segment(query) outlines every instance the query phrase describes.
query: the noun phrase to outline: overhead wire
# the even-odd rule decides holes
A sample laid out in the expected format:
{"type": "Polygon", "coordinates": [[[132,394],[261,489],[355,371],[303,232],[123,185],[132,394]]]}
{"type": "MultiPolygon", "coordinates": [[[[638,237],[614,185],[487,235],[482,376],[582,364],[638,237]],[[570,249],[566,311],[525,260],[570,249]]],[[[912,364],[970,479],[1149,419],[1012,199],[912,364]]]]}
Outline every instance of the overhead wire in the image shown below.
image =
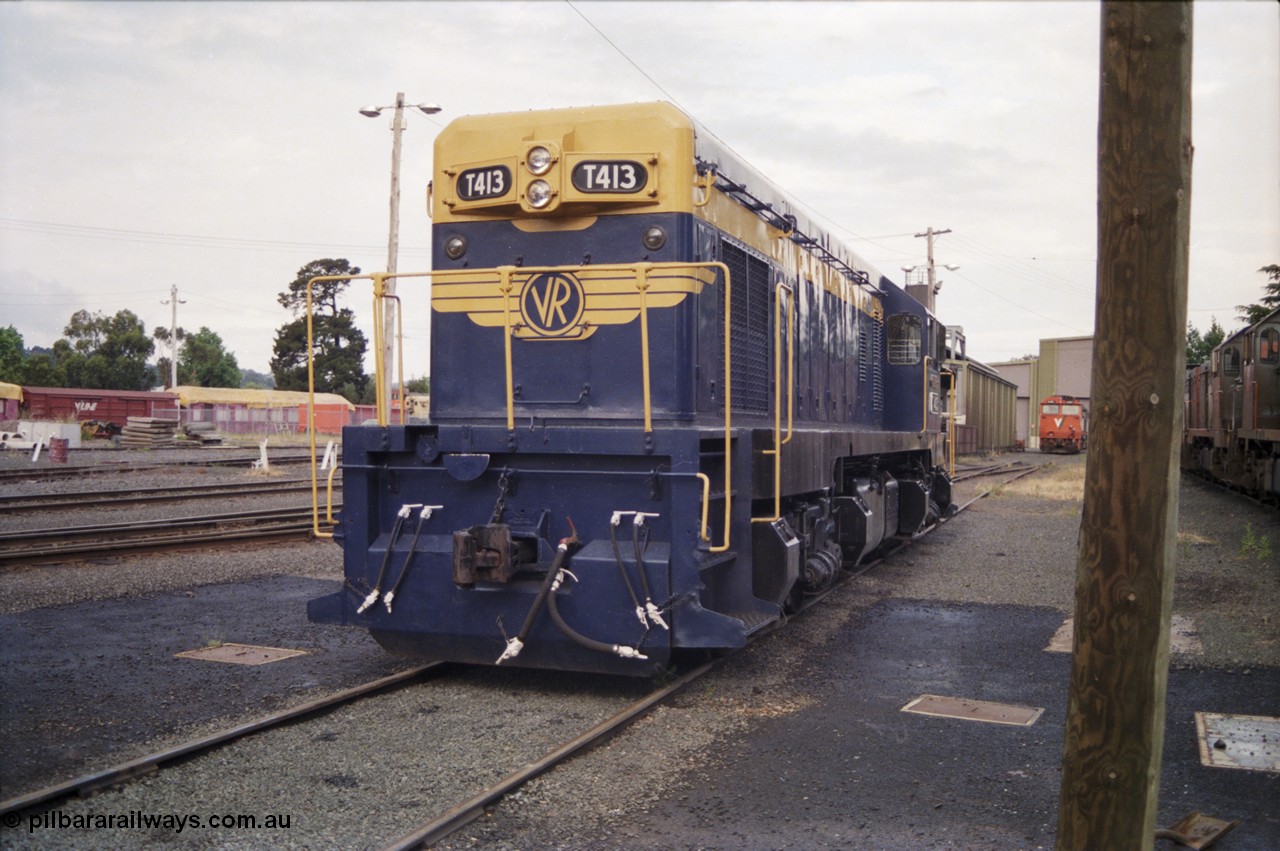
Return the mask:
{"type": "MultiPolygon", "coordinates": [[[[40,233],[57,236],[188,246],[244,250],[277,251],[319,250],[328,251],[384,251],[386,245],[370,245],[271,240],[138,230],[16,219],[0,217],[0,229],[40,233]]],[[[428,247],[402,246],[398,249],[403,253],[431,253],[428,247]]]]}
{"type": "MultiPolygon", "coordinates": [[[[1030,277],[1038,277],[1044,282],[1050,282],[1060,289],[1065,289],[1081,295],[1093,295],[1076,286],[1070,279],[1032,267],[1019,268],[1015,259],[1011,256],[985,246],[976,240],[961,237],[961,241],[970,251],[988,258],[984,261],[1014,273],[1030,277]]],[[[902,258],[912,258],[920,255],[903,253],[878,241],[900,237],[909,234],[892,234],[870,237],[864,236],[832,219],[801,199],[793,195],[794,200],[816,218],[823,220],[833,228],[858,240],[880,248],[894,256],[902,258]]],[[[629,64],[677,106],[684,108],[674,96],[609,37],[570,0],[564,2],[629,64]]],[[[1030,314],[1084,334],[1093,332],[1084,330],[1014,301],[964,275],[958,276],[995,297],[1030,314]]],[[[746,158],[734,151],[745,163],[746,158]]]]}

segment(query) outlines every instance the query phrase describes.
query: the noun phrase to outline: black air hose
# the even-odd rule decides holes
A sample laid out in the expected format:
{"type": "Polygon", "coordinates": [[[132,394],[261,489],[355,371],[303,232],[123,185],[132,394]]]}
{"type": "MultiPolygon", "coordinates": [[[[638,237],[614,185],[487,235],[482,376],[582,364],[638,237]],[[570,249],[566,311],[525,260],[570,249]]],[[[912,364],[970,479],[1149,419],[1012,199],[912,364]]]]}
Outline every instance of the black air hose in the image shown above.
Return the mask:
{"type": "Polygon", "coordinates": [[[559,612],[556,600],[556,592],[560,584],[561,578],[569,572],[562,570],[558,570],[556,579],[550,587],[550,592],[547,598],[547,606],[550,614],[557,627],[570,639],[584,648],[595,651],[614,654],[624,658],[647,659],[648,657],[640,653],[638,649],[616,644],[610,644],[583,636],[568,625],[559,612]]]}
{"type": "Polygon", "coordinates": [[[412,508],[417,507],[406,504],[398,511],[391,531],[390,536],[373,589],[355,613],[361,614],[376,602],[381,594],[381,588],[392,551],[401,531],[404,521],[412,512],[412,508]]]}
{"type": "Polygon", "coordinates": [[[442,506],[423,506],[420,512],[410,546],[397,580],[383,598],[388,614],[392,613],[392,602],[398,592],[408,573],[411,561],[415,553],[422,529],[426,522],[432,516],[433,510],[442,506]]]}
{"type": "MultiPolygon", "coordinates": [[[[517,636],[508,640],[506,648],[495,664],[500,664],[507,659],[514,658],[520,653],[537,617],[553,586],[569,553],[571,547],[576,549],[580,543],[575,528],[572,535],[560,541],[551,565],[517,636]]],[[[573,530],[572,520],[568,523],[573,530]]]]}

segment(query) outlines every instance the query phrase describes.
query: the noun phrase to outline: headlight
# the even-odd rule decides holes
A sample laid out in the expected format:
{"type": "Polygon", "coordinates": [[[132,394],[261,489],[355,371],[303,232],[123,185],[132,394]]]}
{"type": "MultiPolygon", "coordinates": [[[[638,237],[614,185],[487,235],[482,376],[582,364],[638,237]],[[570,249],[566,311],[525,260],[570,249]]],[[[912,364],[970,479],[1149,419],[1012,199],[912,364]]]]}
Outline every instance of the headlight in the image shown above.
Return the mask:
{"type": "Polygon", "coordinates": [[[541,146],[537,146],[529,150],[526,159],[526,167],[535,175],[543,175],[548,171],[553,162],[552,153],[546,148],[541,146]]]}
{"type": "Polygon", "coordinates": [[[444,246],[446,255],[452,260],[456,260],[462,257],[467,251],[467,243],[464,237],[458,235],[454,235],[447,238],[444,246]]]}
{"type": "Polygon", "coordinates": [[[645,247],[651,251],[657,251],[664,247],[667,240],[667,236],[663,228],[659,226],[651,226],[645,230],[643,237],[643,243],[645,247]]]}
{"type": "Polygon", "coordinates": [[[526,188],[526,197],[530,206],[536,209],[540,209],[546,206],[551,200],[553,196],[553,191],[551,186],[547,181],[541,180],[535,180],[528,184],[526,188]]]}

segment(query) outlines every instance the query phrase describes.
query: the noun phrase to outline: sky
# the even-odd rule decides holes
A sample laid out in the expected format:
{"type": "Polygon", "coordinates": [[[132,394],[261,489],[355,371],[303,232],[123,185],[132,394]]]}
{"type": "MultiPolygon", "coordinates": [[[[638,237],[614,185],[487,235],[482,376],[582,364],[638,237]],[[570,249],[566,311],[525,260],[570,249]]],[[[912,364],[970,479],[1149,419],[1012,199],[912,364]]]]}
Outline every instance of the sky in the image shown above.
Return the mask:
{"type": "MultiPolygon", "coordinates": [[[[1094,317],[1100,4],[1089,2],[608,2],[249,3],[0,3],[0,327],[13,325],[29,346],[51,346],[75,311],[134,311],[151,331],[171,322],[170,287],[178,287],[177,325],[216,331],[243,368],[267,372],[275,330],[293,318],[276,300],[308,261],[343,256],[366,271],[383,270],[387,259],[391,147],[390,118],[362,118],[359,107],[391,105],[402,90],[408,103],[437,102],[437,116],[410,112],[403,138],[399,270],[429,269],[429,221],[424,203],[434,137],[454,116],[663,99],[674,102],[805,206],[822,225],[899,284],[904,268],[925,264],[925,228],[951,231],[935,240],[942,285],[936,310],[946,324],[964,326],[970,357],[993,363],[1039,352],[1039,339],[1091,335],[1094,317]]],[[[1215,318],[1229,330],[1238,325],[1236,305],[1258,301],[1267,279],[1257,269],[1280,262],[1280,4],[1223,0],[1194,6],[1192,109],[1194,142],[1188,318],[1201,331],[1215,318]]],[[[426,375],[424,300],[406,303],[407,374],[426,375]]],[[[348,291],[370,337],[368,289],[348,291]]]]}

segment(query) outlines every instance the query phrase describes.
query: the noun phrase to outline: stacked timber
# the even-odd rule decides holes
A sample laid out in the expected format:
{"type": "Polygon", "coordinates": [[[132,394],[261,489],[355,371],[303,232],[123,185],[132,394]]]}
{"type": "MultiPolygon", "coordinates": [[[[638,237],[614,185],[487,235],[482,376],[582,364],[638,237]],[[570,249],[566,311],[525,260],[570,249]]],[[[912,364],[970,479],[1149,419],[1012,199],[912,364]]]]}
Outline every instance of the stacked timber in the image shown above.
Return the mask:
{"type": "Polygon", "coordinates": [[[162,448],[176,446],[178,422],[174,420],[154,417],[141,417],[129,416],[120,436],[120,445],[125,447],[146,448],[162,448]]]}

